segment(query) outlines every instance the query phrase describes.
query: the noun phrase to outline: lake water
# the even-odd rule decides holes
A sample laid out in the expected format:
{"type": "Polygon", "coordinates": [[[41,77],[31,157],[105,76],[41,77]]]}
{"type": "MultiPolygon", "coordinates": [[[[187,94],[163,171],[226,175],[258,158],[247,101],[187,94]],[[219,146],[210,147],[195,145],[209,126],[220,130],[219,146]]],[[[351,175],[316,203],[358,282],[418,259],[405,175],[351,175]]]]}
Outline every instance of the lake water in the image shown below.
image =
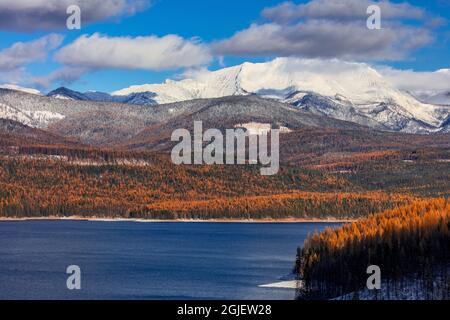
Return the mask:
{"type": "Polygon", "coordinates": [[[294,299],[295,290],[287,289],[261,288],[257,286],[282,281],[290,276],[294,264],[297,246],[301,245],[309,233],[340,224],[324,223],[295,223],[291,224],[253,223],[150,223],[128,222],[58,221],[24,221],[20,222],[0,222],[0,299],[294,299]],[[70,265],[78,265],[81,269],[81,290],[68,290],[66,286],[66,268],[70,265]]]}

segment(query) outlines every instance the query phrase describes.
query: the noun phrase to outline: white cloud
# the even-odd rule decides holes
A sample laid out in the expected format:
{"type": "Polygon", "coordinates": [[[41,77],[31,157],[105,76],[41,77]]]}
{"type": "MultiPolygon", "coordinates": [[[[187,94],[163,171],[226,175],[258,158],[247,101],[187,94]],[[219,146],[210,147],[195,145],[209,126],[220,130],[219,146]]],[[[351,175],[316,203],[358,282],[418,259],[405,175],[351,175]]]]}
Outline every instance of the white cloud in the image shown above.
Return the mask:
{"type": "Polygon", "coordinates": [[[62,29],[66,28],[66,21],[68,16],[66,12],[69,5],[78,5],[81,10],[83,24],[87,24],[113,17],[133,14],[144,9],[150,5],[150,0],[12,0],[0,0],[0,30],[24,31],[47,30],[62,29]]]}
{"type": "Polygon", "coordinates": [[[432,42],[432,37],[429,31],[424,29],[400,26],[373,31],[366,28],[364,24],[356,22],[348,22],[344,23],[335,21],[310,20],[303,23],[285,26],[274,23],[269,23],[261,25],[253,24],[247,29],[237,33],[229,39],[212,44],[216,53],[228,55],[255,56],[300,56],[310,58],[331,58],[335,57],[348,60],[397,60],[405,58],[410,50],[423,46],[432,42]]]}
{"type": "Polygon", "coordinates": [[[401,60],[408,56],[411,51],[429,44],[434,40],[429,21],[437,22],[437,18],[431,16],[422,9],[405,3],[395,4],[386,0],[379,2],[364,0],[312,0],[304,4],[297,5],[291,2],[287,2],[272,8],[265,9],[262,14],[268,20],[263,23],[253,24],[248,28],[235,33],[232,37],[213,43],[214,52],[219,55],[256,56],[297,56],[311,58],[330,58],[334,57],[347,60],[379,61],[386,60],[401,60]],[[374,3],[380,5],[382,18],[382,30],[369,30],[366,25],[366,20],[368,16],[366,12],[368,5],[374,3]],[[412,19],[417,20],[416,27],[404,21],[412,19]]]}
{"type": "Polygon", "coordinates": [[[315,0],[302,4],[295,4],[292,2],[285,2],[274,7],[264,9],[262,15],[272,21],[283,23],[304,18],[319,19],[332,19],[341,21],[344,20],[367,19],[366,9],[371,5],[375,4],[379,6],[381,10],[383,19],[407,18],[417,20],[424,19],[427,15],[423,9],[413,6],[405,2],[401,3],[392,3],[388,1],[358,0],[315,0]]]}
{"type": "Polygon", "coordinates": [[[118,69],[133,69],[162,70],[193,67],[203,65],[207,63],[211,60],[211,56],[207,47],[195,40],[187,40],[175,35],[169,35],[162,37],[151,36],[131,37],[109,37],[96,33],[90,36],[85,35],[80,37],[72,43],[59,50],[55,56],[56,60],[66,65],[82,67],[94,69],[113,68],[118,69]]]}
{"type": "Polygon", "coordinates": [[[50,51],[55,49],[60,46],[63,40],[62,36],[55,34],[51,34],[32,41],[26,42],[16,42],[11,46],[0,51],[0,71],[8,71],[10,72],[32,62],[45,60],[49,52],[50,51]]]}

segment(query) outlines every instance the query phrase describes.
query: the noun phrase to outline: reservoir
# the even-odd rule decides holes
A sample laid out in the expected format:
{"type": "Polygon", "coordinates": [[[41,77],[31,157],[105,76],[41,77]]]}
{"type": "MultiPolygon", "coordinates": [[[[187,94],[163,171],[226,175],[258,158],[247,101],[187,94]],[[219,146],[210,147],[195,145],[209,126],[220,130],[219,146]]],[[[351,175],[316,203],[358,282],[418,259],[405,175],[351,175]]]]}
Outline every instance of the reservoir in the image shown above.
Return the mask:
{"type": "Polygon", "coordinates": [[[295,289],[277,288],[276,284],[293,280],[292,270],[295,262],[297,247],[301,245],[309,233],[322,230],[327,227],[338,227],[339,223],[194,223],[185,222],[76,221],[63,220],[59,221],[34,221],[0,222],[0,299],[245,299],[295,299],[295,289]],[[66,283],[68,276],[66,270],[69,265],[79,266],[81,271],[81,290],[68,290],[66,283]]]}

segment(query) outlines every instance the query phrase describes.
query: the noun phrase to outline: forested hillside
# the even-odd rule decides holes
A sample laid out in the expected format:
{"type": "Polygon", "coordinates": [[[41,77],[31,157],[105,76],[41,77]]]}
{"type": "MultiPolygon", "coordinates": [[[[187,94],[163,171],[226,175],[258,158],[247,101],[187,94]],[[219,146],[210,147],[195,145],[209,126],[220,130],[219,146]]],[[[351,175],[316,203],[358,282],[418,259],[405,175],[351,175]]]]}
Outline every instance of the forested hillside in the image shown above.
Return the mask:
{"type": "Polygon", "coordinates": [[[156,151],[138,148],[134,150],[113,146],[100,148],[6,120],[0,130],[0,217],[37,217],[44,216],[65,217],[72,216],[159,219],[354,219],[411,202],[419,198],[450,195],[450,135],[423,136],[373,131],[366,129],[333,129],[303,128],[280,136],[280,170],[275,176],[261,176],[258,165],[173,165],[168,150],[156,151]]]}
{"type": "MultiPolygon", "coordinates": [[[[174,166],[166,156],[143,156],[139,159],[113,158],[107,161],[63,156],[46,156],[42,155],[6,157],[0,158],[0,211],[2,216],[14,217],[59,216],[112,217],[166,219],[181,218],[185,219],[242,218],[246,219],[283,218],[356,218],[412,200],[412,195],[375,191],[367,192],[349,183],[346,179],[315,171],[292,168],[283,168],[280,174],[270,177],[260,176],[257,167],[247,166],[174,166]]],[[[98,153],[104,159],[108,153],[98,153]]]]}
{"type": "Polygon", "coordinates": [[[398,297],[398,293],[407,284],[411,290],[425,293],[427,299],[437,298],[448,299],[450,294],[450,205],[448,199],[439,198],[427,200],[415,201],[413,203],[383,212],[333,230],[329,229],[323,232],[310,236],[299,250],[296,267],[297,272],[305,284],[299,291],[299,299],[334,298],[364,289],[368,275],[365,271],[369,265],[376,265],[380,267],[385,292],[392,297],[398,297]]]}

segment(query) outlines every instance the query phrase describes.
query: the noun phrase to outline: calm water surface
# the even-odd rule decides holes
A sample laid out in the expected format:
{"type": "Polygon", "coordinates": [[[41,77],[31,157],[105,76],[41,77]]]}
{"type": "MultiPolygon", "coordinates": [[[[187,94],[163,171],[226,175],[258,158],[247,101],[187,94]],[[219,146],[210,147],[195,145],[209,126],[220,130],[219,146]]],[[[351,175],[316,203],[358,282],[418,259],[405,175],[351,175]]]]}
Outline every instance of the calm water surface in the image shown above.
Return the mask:
{"type": "Polygon", "coordinates": [[[308,234],[326,227],[340,225],[328,223],[264,224],[254,223],[151,223],[127,222],[57,221],[25,221],[21,222],[0,222],[0,299],[293,299],[295,291],[291,289],[260,288],[259,285],[282,281],[289,277],[294,264],[297,246],[301,245],[308,234]],[[82,272],[82,290],[69,291],[66,286],[66,269],[68,265],[79,265],[82,272]]]}

